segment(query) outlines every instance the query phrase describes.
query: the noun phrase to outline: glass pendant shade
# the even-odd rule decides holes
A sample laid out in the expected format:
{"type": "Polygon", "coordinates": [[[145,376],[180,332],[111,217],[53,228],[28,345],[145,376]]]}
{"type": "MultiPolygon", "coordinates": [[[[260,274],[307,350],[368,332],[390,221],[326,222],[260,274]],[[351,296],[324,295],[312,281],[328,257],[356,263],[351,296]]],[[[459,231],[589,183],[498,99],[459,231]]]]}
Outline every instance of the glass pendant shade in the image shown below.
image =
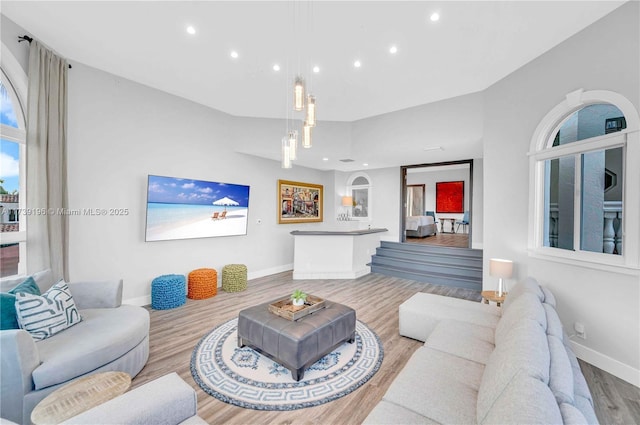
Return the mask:
{"type": "Polygon", "coordinates": [[[311,127],[315,127],[316,123],[316,113],[315,96],[311,95],[307,95],[307,106],[306,121],[307,125],[311,127]]]}
{"type": "Polygon", "coordinates": [[[294,130],[295,131],[289,131],[288,135],[289,143],[289,156],[291,161],[296,160],[297,158],[298,136],[298,132],[294,130]]]}
{"type": "Polygon", "coordinates": [[[286,169],[292,168],[292,165],[290,157],[290,151],[289,138],[285,136],[282,140],[282,151],[281,168],[286,169]]]}
{"type": "Polygon", "coordinates": [[[305,122],[303,128],[303,135],[302,144],[303,148],[311,148],[312,146],[312,141],[311,126],[308,125],[306,121],[305,122]]]}
{"type": "Polygon", "coordinates": [[[294,103],[293,103],[295,111],[302,111],[304,107],[304,101],[305,97],[304,92],[304,82],[302,78],[298,76],[295,80],[294,85],[294,103]]]}

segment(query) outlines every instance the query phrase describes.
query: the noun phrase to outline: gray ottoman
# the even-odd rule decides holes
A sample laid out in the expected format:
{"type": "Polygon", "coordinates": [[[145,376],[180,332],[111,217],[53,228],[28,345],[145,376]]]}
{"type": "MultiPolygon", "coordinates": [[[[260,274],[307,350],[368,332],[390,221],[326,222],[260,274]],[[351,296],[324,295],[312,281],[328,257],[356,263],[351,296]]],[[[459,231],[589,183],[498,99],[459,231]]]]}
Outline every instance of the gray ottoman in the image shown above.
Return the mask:
{"type": "Polygon", "coordinates": [[[295,321],[288,320],[269,312],[268,307],[271,302],[248,308],[240,311],[238,319],[238,347],[247,345],[271,358],[291,371],[293,379],[297,381],[303,378],[305,369],[346,341],[352,343],[355,338],[355,329],[356,315],[353,309],[341,304],[325,301],[326,307],[295,321]]]}

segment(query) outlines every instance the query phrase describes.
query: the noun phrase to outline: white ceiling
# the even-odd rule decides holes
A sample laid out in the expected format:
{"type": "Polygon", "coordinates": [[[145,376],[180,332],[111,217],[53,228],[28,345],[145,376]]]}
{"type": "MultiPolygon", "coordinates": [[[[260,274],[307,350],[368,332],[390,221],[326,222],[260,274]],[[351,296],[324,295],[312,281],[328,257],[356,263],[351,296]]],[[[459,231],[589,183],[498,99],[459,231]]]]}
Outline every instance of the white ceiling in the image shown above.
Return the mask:
{"type": "Polygon", "coordinates": [[[319,127],[323,120],[348,122],[474,92],[481,91],[621,5],[621,1],[408,1],[305,2],[301,1],[222,2],[218,1],[117,1],[109,2],[87,1],[3,1],[2,13],[70,60],[77,61],[238,116],[276,118],[293,117],[288,107],[293,76],[302,73],[317,98],[319,127]],[[434,24],[428,17],[437,11],[442,18],[434,24]],[[239,52],[239,58],[234,60],[228,55],[233,48],[239,52]],[[186,34],[187,25],[195,26],[196,35],[186,34]],[[397,44],[398,54],[391,55],[388,48],[397,44]],[[318,74],[311,73],[310,68],[316,64],[321,68],[318,74]],[[357,70],[352,64],[358,58],[363,66],[357,70]],[[279,73],[272,71],[276,62],[283,68],[279,73]]]}

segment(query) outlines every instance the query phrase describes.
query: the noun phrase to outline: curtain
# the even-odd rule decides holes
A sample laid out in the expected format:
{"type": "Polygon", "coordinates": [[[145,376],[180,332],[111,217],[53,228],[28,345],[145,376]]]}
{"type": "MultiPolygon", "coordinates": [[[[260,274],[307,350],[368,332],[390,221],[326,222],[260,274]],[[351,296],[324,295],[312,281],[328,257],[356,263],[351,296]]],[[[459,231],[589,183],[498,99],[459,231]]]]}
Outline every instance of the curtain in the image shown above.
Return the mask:
{"type": "Polygon", "coordinates": [[[26,164],[27,172],[27,207],[32,211],[27,217],[27,270],[30,274],[51,267],[55,279],[68,279],[68,221],[65,212],[68,206],[67,196],[66,138],[67,124],[67,81],[68,63],[65,59],[58,56],[34,39],[30,44],[28,96],[27,105],[27,132],[26,136],[27,148],[26,164]]]}

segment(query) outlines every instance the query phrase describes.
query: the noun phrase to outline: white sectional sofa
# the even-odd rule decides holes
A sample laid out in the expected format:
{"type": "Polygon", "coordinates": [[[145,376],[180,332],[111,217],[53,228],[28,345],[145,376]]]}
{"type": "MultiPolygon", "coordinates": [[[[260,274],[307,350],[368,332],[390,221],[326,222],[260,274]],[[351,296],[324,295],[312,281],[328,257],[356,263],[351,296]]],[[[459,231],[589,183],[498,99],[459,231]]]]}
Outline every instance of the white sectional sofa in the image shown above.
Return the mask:
{"type": "Polygon", "coordinates": [[[365,420],[366,424],[400,423],[405,424],[573,424],[598,423],[593,406],[593,400],[555,309],[555,299],[549,291],[530,278],[512,287],[501,309],[495,306],[431,294],[418,293],[401,305],[399,310],[400,334],[426,342],[412,356],[379,403],[365,420]]]}

